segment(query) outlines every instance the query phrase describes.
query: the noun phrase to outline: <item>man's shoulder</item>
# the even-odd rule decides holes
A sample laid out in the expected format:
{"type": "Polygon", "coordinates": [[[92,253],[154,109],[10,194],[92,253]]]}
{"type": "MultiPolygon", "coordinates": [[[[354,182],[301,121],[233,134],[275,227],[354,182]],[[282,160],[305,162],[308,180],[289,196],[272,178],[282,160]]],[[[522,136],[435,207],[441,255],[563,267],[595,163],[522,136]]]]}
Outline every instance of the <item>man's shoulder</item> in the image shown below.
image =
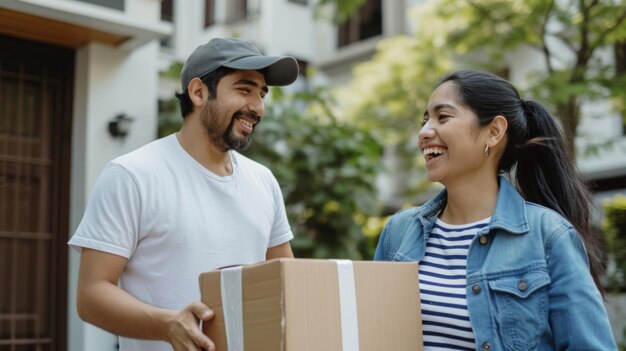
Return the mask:
{"type": "Polygon", "coordinates": [[[128,170],[134,170],[139,171],[143,169],[152,169],[166,159],[171,152],[170,149],[170,136],[155,140],[136,149],[130,152],[120,156],[111,161],[112,164],[118,165],[128,170]]]}
{"type": "Polygon", "coordinates": [[[252,172],[259,173],[265,175],[273,176],[271,170],[266,166],[256,161],[251,159],[244,155],[236,151],[232,151],[231,155],[233,155],[239,167],[247,172],[252,172]]]}

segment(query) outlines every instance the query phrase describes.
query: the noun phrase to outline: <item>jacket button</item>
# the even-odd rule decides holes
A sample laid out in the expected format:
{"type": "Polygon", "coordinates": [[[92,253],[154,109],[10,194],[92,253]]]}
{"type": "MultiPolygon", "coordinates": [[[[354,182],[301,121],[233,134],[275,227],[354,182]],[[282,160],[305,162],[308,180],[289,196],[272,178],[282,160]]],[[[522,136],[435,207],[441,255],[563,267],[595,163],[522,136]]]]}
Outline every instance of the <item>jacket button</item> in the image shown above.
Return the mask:
{"type": "Polygon", "coordinates": [[[520,291],[525,291],[527,288],[528,287],[526,282],[523,280],[522,279],[519,283],[518,287],[520,291]]]}
{"type": "Polygon", "coordinates": [[[477,284],[476,284],[472,286],[472,292],[475,294],[479,294],[481,291],[481,287],[477,284]]]}
{"type": "Polygon", "coordinates": [[[487,236],[480,236],[479,239],[479,243],[483,245],[484,245],[488,243],[488,239],[487,236]]]}
{"type": "Polygon", "coordinates": [[[490,343],[486,342],[482,344],[482,350],[485,351],[489,351],[491,350],[491,346],[490,343]]]}

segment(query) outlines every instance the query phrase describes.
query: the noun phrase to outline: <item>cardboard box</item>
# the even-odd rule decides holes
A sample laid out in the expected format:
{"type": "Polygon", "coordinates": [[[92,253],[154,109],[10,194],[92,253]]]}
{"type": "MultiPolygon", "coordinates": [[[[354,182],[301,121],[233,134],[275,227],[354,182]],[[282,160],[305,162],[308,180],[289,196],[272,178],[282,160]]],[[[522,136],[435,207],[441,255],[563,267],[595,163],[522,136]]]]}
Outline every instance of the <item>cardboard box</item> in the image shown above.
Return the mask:
{"type": "Polygon", "coordinates": [[[418,269],[417,263],[347,261],[349,267],[338,268],[338,262],[331,260],[297,259],[278,259],[254,265],[244,266],[239,270],[241,287],[233,287],[230,280],[226,280],[222,288],[222,281],[228,275],[219,270],[200,274],[201,300],[215,312],[215,319],[203,325],[203,330],[216,344],[218,351],[228,351],[222,296],[227,300],[226,309],[233,309],[233,298],[241,304],[238,318],[228,317],[242,328],[242,350],[284,351],[331,350],[341,351],[422,350],[421,314],[419,304],[418,269]],[[352,292],[350,292],[351,279],[345,274],[353,274],[352,292]],[[353,331],[342,333],[342,328],[353,331]],[[240,289],[242,296],[236,296],[240,289]],[[356,311],[350,311],[351,304],[356,311]]]}

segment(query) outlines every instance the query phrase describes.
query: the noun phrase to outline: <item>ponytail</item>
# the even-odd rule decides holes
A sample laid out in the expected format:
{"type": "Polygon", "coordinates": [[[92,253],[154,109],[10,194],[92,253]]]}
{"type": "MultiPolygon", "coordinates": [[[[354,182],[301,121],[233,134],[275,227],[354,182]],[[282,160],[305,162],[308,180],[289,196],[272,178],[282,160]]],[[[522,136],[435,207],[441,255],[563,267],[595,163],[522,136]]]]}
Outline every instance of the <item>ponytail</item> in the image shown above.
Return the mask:
{"type": "Polygon", "coordinates": [[[602,254],[598,232],[594,230],[591,224],[592,197],[588,188],[576,168],[573,156],[566,146],[565,139],[561,129],[556,121],[542,105],[534,101],[521,101],[527,124],[527,130],[526,141],[516,146],[512,146],[512,152],[516,154],[517,162],[515,176],[518,187],[526,200],[548,207],[556,211],[566,218],[575,227],[584,243],[588,256],[591,274],[598,289],[604,293],[599,277],[602,271],[602,254]]]}

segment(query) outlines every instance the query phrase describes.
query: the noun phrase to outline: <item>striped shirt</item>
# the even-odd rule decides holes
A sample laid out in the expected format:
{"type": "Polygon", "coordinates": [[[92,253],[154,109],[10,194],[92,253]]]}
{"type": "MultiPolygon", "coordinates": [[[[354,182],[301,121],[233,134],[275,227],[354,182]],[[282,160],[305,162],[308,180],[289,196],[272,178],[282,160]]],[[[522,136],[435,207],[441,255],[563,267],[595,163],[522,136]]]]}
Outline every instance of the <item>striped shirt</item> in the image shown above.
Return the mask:
{"type": "Polygon", "coordinates": [[[419,281],[423,328],[424,346],[424,351],[441,350],[476,350],[475,341],[468,314],[466,292],[466,273],[468,249],[477,232],[489,224],[490,218],[472,223],[460,225],[451,225],[437,219],[433,229],[427,241],[425,255],[419,264],[419,281]]]}

